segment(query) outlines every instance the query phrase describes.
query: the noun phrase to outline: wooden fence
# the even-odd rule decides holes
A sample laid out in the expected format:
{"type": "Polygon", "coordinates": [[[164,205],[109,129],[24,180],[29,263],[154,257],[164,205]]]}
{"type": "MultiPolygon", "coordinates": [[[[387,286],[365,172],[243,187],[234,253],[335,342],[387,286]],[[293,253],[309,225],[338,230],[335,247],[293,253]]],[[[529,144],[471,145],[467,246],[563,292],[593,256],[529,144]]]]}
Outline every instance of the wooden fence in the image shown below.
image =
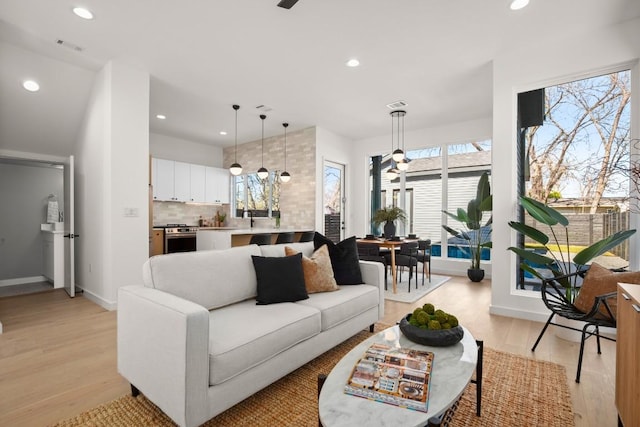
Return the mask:
{"type": "MultiPolygon", "coordinates": [[[[570,245],[588,246],[621,230],[627,230],[629,227],[629,212],[611,212],[613,213],[581,214],[563,213],[569,221],[568,233],[570,245]]],[[[628,240],[609,251],[615,255],[627,260],[629,259],[629,244],[628,240]]],[[[539,223],[526,213],[526,224],[542,230],[545,234],[550,234],[548,226],[539,223]]],[[[565,232],[563,226],[555,226],[553,228],[560,242],[565,242],[565,232]]]]}

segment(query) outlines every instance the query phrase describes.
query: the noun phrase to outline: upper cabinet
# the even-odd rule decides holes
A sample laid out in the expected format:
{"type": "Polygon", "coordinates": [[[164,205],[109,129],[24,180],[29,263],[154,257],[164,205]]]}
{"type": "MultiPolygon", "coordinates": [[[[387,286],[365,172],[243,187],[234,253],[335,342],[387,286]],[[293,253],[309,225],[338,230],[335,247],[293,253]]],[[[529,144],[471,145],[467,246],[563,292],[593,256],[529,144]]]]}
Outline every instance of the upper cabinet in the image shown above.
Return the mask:
{"type": "Polygon", "coordinates": [[[169,160],[152,158],[152,167],[153,198],[157,201],[168,201],[214,203],[229,203],[229,176],[228,171],[224,169],[169,160]]]}
{"type": "Polygon", "coordinates": [[[229,195],[230,191],[230,182],[228,170],[210,167],[205,167],[205,201],[211,203],[229,203],[230,199],[229,195]]]}

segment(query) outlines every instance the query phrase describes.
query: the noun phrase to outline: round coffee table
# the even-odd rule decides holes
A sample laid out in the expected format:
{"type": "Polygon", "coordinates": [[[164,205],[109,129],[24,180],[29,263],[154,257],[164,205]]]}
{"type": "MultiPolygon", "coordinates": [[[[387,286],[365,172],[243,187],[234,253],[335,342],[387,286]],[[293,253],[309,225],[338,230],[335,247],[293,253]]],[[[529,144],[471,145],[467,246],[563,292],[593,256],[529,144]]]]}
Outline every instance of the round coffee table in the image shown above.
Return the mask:
{"type": "Polygon", "coordinates": [[[356,346],[340,360],[326,378],[319,397],[319,416],[323,427],[350,427],[355,425],[378,426],[425,426],[429,418],[439,415],[448,409],[460,396],[469,383],[476,368],[478,353],[477,343],[469,331],[463,327],[464,333],[463,339],[457,344],[447,347],[434,347],[417,344],[405,338],[397,325],[377,333],[356,346]],[[428,412],[421,412],[345,394],[344,387],[354,366],[372,343],[381,343],[389,346],[419,349],[434,352],[434,358],[428,403],[428,412]]]}

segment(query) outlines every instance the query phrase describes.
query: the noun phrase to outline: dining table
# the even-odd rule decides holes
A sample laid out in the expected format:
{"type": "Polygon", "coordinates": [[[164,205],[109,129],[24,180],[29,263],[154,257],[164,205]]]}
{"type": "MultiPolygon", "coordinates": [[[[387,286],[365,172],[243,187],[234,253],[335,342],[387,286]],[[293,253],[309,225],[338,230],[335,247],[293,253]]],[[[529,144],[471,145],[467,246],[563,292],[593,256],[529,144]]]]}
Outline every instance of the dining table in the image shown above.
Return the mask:
{"type": "Polygon", "coordinates": [[[419,239],[395,239],[373,238],[362,238],[357,240],[357,242],[364,243],[373,244],[377,244],[381,248],[385,248],[390,250],[391,267],[392,277],[392,291],[395,295],[397,292],[396,265],[396,248],[398,248],[404,243],[413,242],[419,239]]]}

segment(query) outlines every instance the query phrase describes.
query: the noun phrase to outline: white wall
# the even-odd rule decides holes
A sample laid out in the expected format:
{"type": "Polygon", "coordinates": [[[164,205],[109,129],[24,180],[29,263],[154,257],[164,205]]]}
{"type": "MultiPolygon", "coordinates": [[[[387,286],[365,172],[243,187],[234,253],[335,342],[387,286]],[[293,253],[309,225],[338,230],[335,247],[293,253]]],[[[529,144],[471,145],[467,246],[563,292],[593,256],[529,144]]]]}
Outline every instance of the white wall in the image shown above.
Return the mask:
{"type": "Polygon", "coordinates": [[[141,267],[148,257],[148,180],[149,136],[148,125],[149,93],[149,74],[118,62],[110,62],[98,73],[81,133],[77,143],[76,192],[77,225],[80,238],[76,240],[77,250],[77,284],[85,290],[85,295],[107,308],[115,308],[118,287],[125,285],[141,283],[141,267]],[[125,208],[137,210],[137,216],[129,217],[124,215],[125,208]]]}
{"type": "MultiPolygon", "coordinates": [[[[514,289],[516,265],[515,256],[506,248],[515,243],[515,235],[507,225],[508,221],[514,219],[517,205],[516,186],[516,107],[517,93],[613,71],[623,64],[637,66],[632,73],[632,107],[633,137],[638,138],[640,85],[637,64],[640,53],[640,20],[634,20],[618,26],[599,30],[591,29],[581,37],[560,41],[554,40],[534,46],[522,46],[516,51],[503,54],[494,60],[493,154],[493,213],[494,217],[492,258],[502,261],[493,265],[491,313],[544,321],[548,315],[537,293],[518,291],[514,289]]],[[[637,248],[636,238],[631,246],[637,248]]]]}
{"type": "Polygon", "coordinates": [[[149,150],[152,156],[158,158],[178,161],[221,168],[223,167],[223,148],[204,144],[156,133],[149,133],[149,150]]]}

